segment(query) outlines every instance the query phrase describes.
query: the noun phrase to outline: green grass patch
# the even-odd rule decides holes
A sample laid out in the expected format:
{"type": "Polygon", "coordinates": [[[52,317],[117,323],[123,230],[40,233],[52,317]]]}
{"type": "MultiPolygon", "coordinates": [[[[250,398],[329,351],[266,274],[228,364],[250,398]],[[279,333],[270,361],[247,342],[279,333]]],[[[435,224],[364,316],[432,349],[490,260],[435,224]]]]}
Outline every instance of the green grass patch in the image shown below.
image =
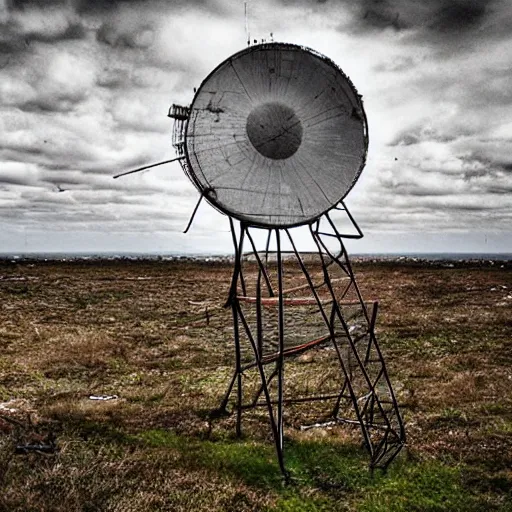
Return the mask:
{"type": "MultiPolygon", "coordinates": [[[[246,485],[276,494],[277,498],[275,504],[264,509],[270,511],[300,511],[353,510],[364,512],[434,512],[459,511],[476,512],[484,510],[507,510],[487,497],[485,493],[473,494],[464,477],[465,466],[450,465],[432,461],[414,461],[403,458],[395,463],[388,472],[377,471],[372,474],[368,468],[367,454],[363,449],[353,445],[314,441],[297,442],[289,440],[286,445],[286,463],[292,477],[289,485],[283,484],[272,445],[250,440],[226,440],[214,441],[178,435],[171,431],[151,430],[138,435],[137,439],[154,448],[170,450],[177,457],[180,466],[193,470],[205,469],[219,477],[240,480],[246,485]]],[[[502,495],[503,507],[509,489],[501,478],[497,487],[488,482],[488,491],[502,495]]]]}
{"type": "Polygon", "coordinates": [[[203,440],[187,436],[178,435],[171,431],[155,430],[150,430],[139,435],[138,438],[151,446],[173,450],[179,458],[181,463],[190,468],[207,468],[212,471],[239,478],[248,484],[258,487],[279,487],[283,482],[272,446],[248,440],[242,441],[237,440],[217,441],[203,440]]]}
{"type": "Polygon", "coordinates": [[[425,462],[414,464],[402,464],[395,468],[391,468],[387,475],[383,475],[375,479],[371,487],[358,502],[356,510],[363,512],[423,512],[474,511],[491,510],[491,505],[483,500],[472,495],[469,490],[462,485],[462,475],[461,468],[443,465],[438,462],[425,462]]]}

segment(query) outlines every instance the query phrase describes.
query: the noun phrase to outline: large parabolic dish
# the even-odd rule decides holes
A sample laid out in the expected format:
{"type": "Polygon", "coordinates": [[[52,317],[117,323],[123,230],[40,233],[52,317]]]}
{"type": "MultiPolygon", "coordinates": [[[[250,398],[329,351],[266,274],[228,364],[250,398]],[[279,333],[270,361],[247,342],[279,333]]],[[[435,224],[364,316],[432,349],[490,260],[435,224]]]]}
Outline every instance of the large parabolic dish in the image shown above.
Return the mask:
{"type": "Polygon", "coordinates": [[[355,183],[364,167],[368,145],[367,126],[361,98],[347,76],[329,59],[309,49],[291,44],[271,43],[249,47],[225,60],[205,79],[197,91],[191,106],[185,134],[185,148],[189,175],[204,196],[218,209],[251,225],[266,227],[288,227],[310,223],[343,199],[355,183]]]}

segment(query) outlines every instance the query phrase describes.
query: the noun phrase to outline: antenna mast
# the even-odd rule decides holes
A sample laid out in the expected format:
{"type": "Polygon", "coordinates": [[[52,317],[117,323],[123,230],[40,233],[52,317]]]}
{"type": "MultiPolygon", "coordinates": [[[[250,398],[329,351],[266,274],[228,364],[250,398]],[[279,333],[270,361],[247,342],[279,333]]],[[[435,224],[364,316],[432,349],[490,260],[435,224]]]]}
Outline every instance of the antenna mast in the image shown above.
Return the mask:
{"type": "Polygon", "coordinates": [[[244,3],[245,27],[246,37],[248,47],[250,44],[250,35],[249,31],[248,14],[248,3],[246,0],[244,3]]]}

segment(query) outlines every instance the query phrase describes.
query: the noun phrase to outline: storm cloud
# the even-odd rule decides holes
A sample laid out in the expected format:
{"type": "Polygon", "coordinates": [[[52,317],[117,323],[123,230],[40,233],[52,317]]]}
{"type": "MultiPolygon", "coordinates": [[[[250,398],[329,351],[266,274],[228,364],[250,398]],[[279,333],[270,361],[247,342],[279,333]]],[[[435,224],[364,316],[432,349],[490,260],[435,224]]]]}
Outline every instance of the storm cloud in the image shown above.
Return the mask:
{"type": "MultiPolygon", "coordinates": [[[[162,250],[231,249],[225,219],[203,204],[192,233],[181,235],[198,195],[176,164],[113,181],[114,173],[173,157],[170,137],[172,125],[166,114],[171,103],[189,104],[195,88],[218,63],[246,45],[246,39],[286,41],[309,46],[331,57],[351,77],[363,98],[369,122],[370,148],[367,166],[347,202],[370,241],[381,233],[394,234],[414,244],[426,233],[460,243],[462,232],[473,250],[472,233],[496,233],[494,249],[511,251],[512,189],[512,94],[510,86],[512,63],[512,4],[504,0],[403,0],[247,1],[247,31],[243,2],[193,0],[170,2],[159,0],[0,0],[0,205],[3,248],[44,248],[54,243],[56,249],[79,243],[76,250],[86,250],[85,244],[100,240],[104,249],[162,250]]],[[[381,251],[394,249],[366,244],[363,249],[381,251]]]]}

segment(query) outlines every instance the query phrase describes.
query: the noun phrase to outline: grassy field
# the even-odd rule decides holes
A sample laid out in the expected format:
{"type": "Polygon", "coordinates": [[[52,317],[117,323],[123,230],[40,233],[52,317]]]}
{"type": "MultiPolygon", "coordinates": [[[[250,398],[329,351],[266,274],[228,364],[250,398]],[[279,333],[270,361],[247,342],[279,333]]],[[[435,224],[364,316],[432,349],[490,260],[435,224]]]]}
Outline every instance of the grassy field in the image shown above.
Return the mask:
{"type": "Polygon", "coordinates": [[[231,273],[230,265],[174,262],[4,263],[0,265],[0,511],[250,511],[313,511],[317,510],[378,511],[512,511],[512,267],[504,265],[445,268],[391,263],[354,265],[364,298],[381,300],[377,333],[404,416],[408,439],[407,447],[386,473],[368,471],[368,457],[357,432],[343,425],[302,431],[289,425],[286,431],[286,463],[294,478],[291,486],[282,484],[265,413],[250,411],[244,415],[242,439],[236,439],[233,416],[211,422],[207,413],[219,405],[233,367],[231,311],[223,309],[231,273]],[[56,447],[48,453],[21,449],[35,443],[56,447]],[[115,396],[112,400],[93,400],[90,396],[115,396]]]}

